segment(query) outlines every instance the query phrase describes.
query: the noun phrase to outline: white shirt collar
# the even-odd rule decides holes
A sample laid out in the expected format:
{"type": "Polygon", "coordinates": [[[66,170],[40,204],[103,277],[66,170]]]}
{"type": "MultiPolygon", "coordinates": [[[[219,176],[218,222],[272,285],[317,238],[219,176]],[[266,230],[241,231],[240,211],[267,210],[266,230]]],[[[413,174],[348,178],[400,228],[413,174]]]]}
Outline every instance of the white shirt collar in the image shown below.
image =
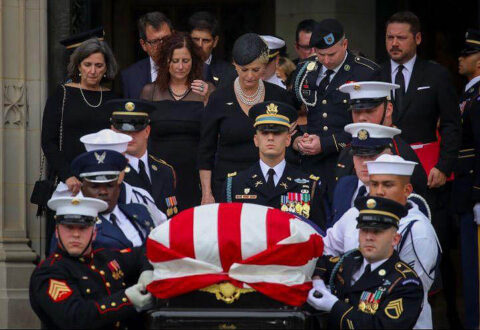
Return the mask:
{"type": "Polygon", "coordinates": [[[475,77],[466,84],[465,88],[465,92],[469,89],[479,81],[480,81],[480,76],[477,76],[475,77]]]}
{"type": "Polygon", "coordinates": [[[358,180],[357,187],[352,197],[351,206],[354,207],[354,202],[358,195],[359,191],[362,186],[366,186],[365,187],[368,195],[369,191],[369,187],[363,183],[359,178],[358,180]]]}
{"type": "Polygon", "coordinates": [[[204,62],[208,65],[210,65],[210,64],[212,60],[212,54],[210,54],[209,58],[204,62]]]}
{"type": "MultiPolygon", "coordinates": [[[[286,162],[284,158],[282,161],[273,167],[274,171],[275,171],[274,180],[275,185],[277,185],[279,180],[282,176],[286,166],[286,162]]],[[[260,167],[263,175],[265,179],[265,181],[268,181],[268,171],[271,167],[266,164],[260,159],[260,167]]]]}
{"type": "MultiPolygon", "coordinates": [[[[409,73],[413,72],[413,68],[416,60],[417,55],[414,55],[410,60],[403,64],[404,68],[404,70],[406,69],[409,73]]],[[[391,66],[392,74],[395,73],[398,68],[398,67],[400,64],[392,60],[391,61],[391,66]]]]}
{"type": "Polygon", "coordinates": [[[116,205],[113,210],[113,211],[109,213],[105,213],[101,214],[102,217],[108,221],[111,222],[110,220],[110,216],[113,212],[117,218],[117,219],[119,218],[119,214],[120,210],[119,211],[118,205],[116,205]]]}
{"type": "Polygon", "coordinates": [[[156,81],[157,75],[158,68],[156,64],[150,56],[149,58],[151,71],[151,74],[152,82],[156,81]]]}
{"type": "MultiPolygon", "coordinates": [[[[370,264],[371,266],[371,272],[372,272],[387,260],[389,259],[387,258],[370,264]]],[[[364,257],[362,267],[361,266],[362,274],[366,267],[369,263],[364,257]]]]}
{"type": "Polygon", "coordinates": [[[134,170],[138,172],[139,171],[138,162],[139,164],[139,159],[143,161],[146,167],[148,167],[148,152],[146,151],[143,155],[142,157],[138,158],[134,156],[129,154],[125,154],[125,157],[128,159],[129,163],[130,166],[133,167],[134,170]]]}

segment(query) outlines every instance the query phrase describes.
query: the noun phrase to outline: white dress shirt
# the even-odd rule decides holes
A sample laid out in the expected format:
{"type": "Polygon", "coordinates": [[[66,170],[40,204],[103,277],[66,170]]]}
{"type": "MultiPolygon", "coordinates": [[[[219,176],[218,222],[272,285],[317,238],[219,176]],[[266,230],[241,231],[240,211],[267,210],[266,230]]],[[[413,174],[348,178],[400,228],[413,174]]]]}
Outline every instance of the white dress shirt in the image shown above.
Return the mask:
{"type": "Polygon", "coordinates": [[[204,62],[208,65],[210,65],[210,64],[212,60],[212,54],[210,54],[209,58],[204,62]]]}
{"type": "Polygon", "coordinates": [[[473,86],[480,80],[480,76],[477,76],[475,77],[467,83],[464,90],[465,92],[473,86]]]}
{"type": "MultiPolygon", "coordinates": [[[[417,56],[415,54],[415,56],[405,63],[403,64],[404,68],[402,71],[403,77],[404,75],[405,87],[405,93],[407,92],[410,80],[415,62],[417,56]]],[[[398,68],[400,64],[391,60],[391,75],[392,83],[395,83],[395,77],[398,71],[398,68]]]]}
{"type": "Polygon", "coordinates": [[[151,176],[150,169],[148,165],[148,152],[145,152],[143,156],[139,158],[136,157],[128,154],[125,154],[125,157],[128,159],[130,167],[132,167],[138,174],[139,172],[139,159],[140,161],[141,159],[145,166],[145,170],[151,182],[151,176]]]}
{"type": "MultiPolygon", "coordinates": [[[[367,265],[370,263],[364,258],[361,266],[356,272],[352,274],[352,280],[351,284],[353,285],[363,274],[367,265]]],[[[371,269],[371,273],[387,260],[389,259],[387,258],[370,264],[371,269]]]]}
{"type": "Polygon", "coordinates": [[[274,73],[272,76],[267,79],[264,79],[264,81],[271,83],[283,88],[284,89],[286,89],[286,86],[282,80],[274,73]]]}
{"type": "Polygon", "coordinates": [[[151,82],[154,82],[156,80],[157,76],[158,68],[156,64],[150,56],[149,58],[150,62],[151,74],[151,82]]]}
{"type": "MultiPolygon", "coordinates": [[[[329,82],[331,82],[336,74],[340,69],[343,65],[348,55],[348,52],[346,52],[343,61],[338,66],[333,69],[334,72],[330,75],[330,79],[329,82]]],[[[326,72],[328,69],[324,66],[322,65],[321,69],[321,73],[318,77],[316,83],[316,84],[318,87],[322,79],[326,76],[326,72]]]]}
{"type": "MultiPolygon", "coordinates": [[[[280,163],[273,167],[275,173],[273,177],[274,182],[275,186],[277,185],[279,181],[282,176],[285,169],[286,163],[285,159],[283,159],[280,163]]],[[[266,182],[268,181],[268,171],[271,167],[266,164],[261,160],[260,161],[260,167],[266,182]]]]}
{"type": "MultiPolygon", "coordinates": [[[[136,228],[118,207],[119,206],[115,206],[114,210],[110,213],[106,214],[102,214],[102,217],[111,223],[110,216],[112,213],[116,216],[117,220],[116,222],[118,226],[124,234],[132,243],[134,247],[143,245],[142,240],[136,228]]],[[[142,234],[144,235],[146,234],[139,226],[139,230],[142,230],[142,234]]]]}

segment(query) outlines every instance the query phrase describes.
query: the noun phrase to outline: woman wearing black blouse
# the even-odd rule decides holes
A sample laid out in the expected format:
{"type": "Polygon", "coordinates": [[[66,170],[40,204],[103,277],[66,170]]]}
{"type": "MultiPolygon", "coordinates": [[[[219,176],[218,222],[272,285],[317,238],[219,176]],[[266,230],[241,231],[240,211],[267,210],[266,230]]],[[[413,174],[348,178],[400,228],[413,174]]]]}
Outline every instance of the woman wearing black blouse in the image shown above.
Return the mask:
{"type": "Polygon", "coordinates": [[[202,121],[201,137],[199,146],[198,161],[202,192],[202,204],[214,203],[221,196],[220,192],[224,181],[228,173],[246,169],[258,160],[258,151],[253,142],[254,131],[253,122],[248,115],[250,108],[254,105],[264,101],[273,100],[293,104],[292,96],[282,88],[261,80],[268,58],[268,48],[266,44],[257,34],[247,33],[238,38],[234,45],[232,53],[235,67],[239,77],[230,85],[219,89],[211,94],[202,121]]]}

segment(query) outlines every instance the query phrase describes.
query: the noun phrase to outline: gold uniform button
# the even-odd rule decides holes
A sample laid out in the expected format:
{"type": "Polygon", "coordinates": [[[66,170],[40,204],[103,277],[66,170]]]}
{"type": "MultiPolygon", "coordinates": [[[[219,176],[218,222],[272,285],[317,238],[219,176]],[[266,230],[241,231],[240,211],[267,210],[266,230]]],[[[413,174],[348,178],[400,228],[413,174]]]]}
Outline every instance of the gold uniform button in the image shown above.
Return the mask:
{"type": "Polygon", "coordinates": [[[105,305],[101,305],[100,307],[103,311],[104,309],[105,311],[106,307],[105,305]]]}
{"type": "Polygon", "coordinates": [[[472,170],[470,170],[469,173],[472,174],[475,172],[472,170]]]}
{"type": "Polygon", "coordinates": [[[54,254],[54,257],[57,258],[59,257],[59,254],[54,254]]]}
{"type": "Polygon", "coordinates": [[[128,300],[125,296],[123,299],[122,297],[122,301],[126,303],[128,300]]]}
{"type": "Polygon", "coordinates": [[[327,118],[328,114],[324,112],[323,115],[322,113],[323,118],[327,118]]]}
{"type": "Polygon", "coordinates": [[[93,265],[91,265],[91,269],[94,270],[97,268],[93,265]]]}
{"type": "Polygon", "coordinates": [[[322,104],[325,104],[323,105],[327,104],[327,100],[324,99],[322,102],[322,104]]]}
{"type": "Polygon", "coordinates": [[[92,293],[91,292],[91,291],[88,287],[86,290],[87,295],[88,294],[92,293]]]}
{"type": "Polygon", "coordinates": [[[127,285],[123,282],[122,281],[122,286],[125,287],[127,285]]]}
{"type": "Polygon", "coordinates": [[[109,287],[111,287],[111,284],[108,282],[106,282],[106,286],[109,287]]]}
{"type": "Polygon", "coordinates": [[[112,302],[111,305],[112,307],[116,307],[116,303],[114,302],[112,302]]]}
{"type": "Polygon", "coordinates": [[[328,129],[327,125],[326,127],[325,125],[323,128],[324,131],[327,131],[328,129]]]}
{"type": "Polygon", "coordinates": [[[83,262],[86,260],[82,257],[78,259],[82,262],[83,262]]]}
{"type": "Polygon", "coordinates": [[[101,269],[100,273],[103,277],[105,274],[106,273],[102,270],[101,269]]]}
{"type": "Polygon", "coordinates": [[[349,301],[349,298],[346,298],[345,300],[345,304],[346,302],[348,305],[349,301]]]}
{"type": "Polygon", "coordinates": [[[348,102],[345,98],[343,101],[344,105],[345,104],[348,102]]]}

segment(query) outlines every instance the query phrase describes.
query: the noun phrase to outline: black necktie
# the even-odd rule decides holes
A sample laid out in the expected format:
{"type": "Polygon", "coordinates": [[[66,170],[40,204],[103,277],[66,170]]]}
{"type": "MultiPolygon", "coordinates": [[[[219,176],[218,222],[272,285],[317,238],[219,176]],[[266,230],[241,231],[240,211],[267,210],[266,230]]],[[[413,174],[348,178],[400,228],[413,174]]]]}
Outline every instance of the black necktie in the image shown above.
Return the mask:
{"type": "Polygon", "coordinates": [[[362,185],[359,189],[358,193],[356,198],[362,197],[366,195],[367,192],[366,187],[367,186],[362,185]]]}
{"type": "Polygon", "coordinates": [[[321,81],[318,87],[319,94],[322,95],[323,95],[327,88],[330,82],[330,77],[334,72],[335,71],[329,69],[325,72],[325,76],[321,81]]]}
{"type": "Polygon", "coordinates": [[[369,275],[371,271],[371,265],[369,264],[367,264],[365,268],[363,273],[356,282],[360,281],[363,278],[369,275]]]}
{"type": "Polygon", "coordinates": [[[267,173],[268,173],[267,187],[268,186],[272,191],[275,187],[274,180],[275,170],[272,168],[270,168],[267,173]]]}
{"type": "Polygon", "coordinates": [[[394,118],[398,116],[399,112],[402,108],[403,104],[403,100],[405,95],[405,81],[403,73],[404,66],[403,65],[399,65],[395,77],[395,84],[397,84],[401,87],[395,90],[395,101],[394,118]]]}
{"type": "Polygon", "coordinates": [[[139,169],[139,174],[141,178],[146,186],[146,187],[150,188],[151,184],[150,180],[147,174],[145,169],[145,165],[143,161],[139,159],[138,165],[139,169]]]}
{"type": "Polygon", "coordinates": [[[110,216],[110,220],[115,227],[119,228],[117,221],[117,216],[116,218],[115,214],[111,213],[110,216]]]}

